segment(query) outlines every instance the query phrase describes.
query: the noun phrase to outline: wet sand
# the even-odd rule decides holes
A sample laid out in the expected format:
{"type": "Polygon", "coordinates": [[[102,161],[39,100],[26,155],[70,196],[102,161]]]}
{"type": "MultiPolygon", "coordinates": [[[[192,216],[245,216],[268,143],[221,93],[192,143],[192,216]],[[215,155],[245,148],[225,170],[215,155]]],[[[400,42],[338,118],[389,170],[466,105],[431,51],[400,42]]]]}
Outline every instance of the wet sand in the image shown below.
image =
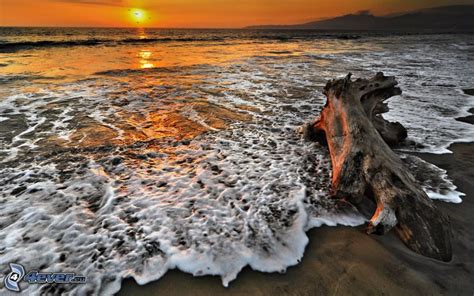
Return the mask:
{"type": "Polygon", "coordinates": [[[432,154],[416,154],[422,158],[442,168],[446,169],[460,191],[466,193],[462,204],[436,203],[441,209],[451,217],[454,238],[453,243],[454,256],[451,262],[445,263],[423,257],[412,252],[401,243],[393,232],[381,237],[364,235],[363,227],[354,228],[348,227],[323,227],[314,229],[308,232],[310,240],[303,259],[299,265],[288,269],[286,274],[267,274],[253,271],[249,268],[244,269],[228,288],[222,287],[219,277],[195,277],[176,270],[169,271],[162,279],[144,286],[138,286],[132,278],[124,281],[119,295],[224,295],[301,295],[472,295],[474,289],[474,210],[474,143],[453,144],[450,148],[453,154],[436,155],[432,154]]]}
{"type": "MultiPolygon", "coordinates": [[[[471,124],[474,124],[474,115],[469,115],[469,116],[458,118],[455,120],[471,124]]],[[[472,108],[468,111],[473,114],[474,114],[474,108],[472,108]]]]}

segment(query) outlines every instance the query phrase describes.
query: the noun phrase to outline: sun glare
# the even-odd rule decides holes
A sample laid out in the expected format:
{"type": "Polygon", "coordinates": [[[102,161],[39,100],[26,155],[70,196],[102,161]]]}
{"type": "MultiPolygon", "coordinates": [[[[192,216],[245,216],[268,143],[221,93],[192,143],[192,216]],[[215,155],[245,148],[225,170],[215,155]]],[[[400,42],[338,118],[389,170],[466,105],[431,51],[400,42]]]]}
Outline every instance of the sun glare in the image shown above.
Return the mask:
{"type": "Polygon", "coordinates": [[[128,10],[130,19],[135,25],[139,25],[140,26],[145,24],[150,18],[148,14],[145,10],[136,8],[133,8],[128,10]]]}

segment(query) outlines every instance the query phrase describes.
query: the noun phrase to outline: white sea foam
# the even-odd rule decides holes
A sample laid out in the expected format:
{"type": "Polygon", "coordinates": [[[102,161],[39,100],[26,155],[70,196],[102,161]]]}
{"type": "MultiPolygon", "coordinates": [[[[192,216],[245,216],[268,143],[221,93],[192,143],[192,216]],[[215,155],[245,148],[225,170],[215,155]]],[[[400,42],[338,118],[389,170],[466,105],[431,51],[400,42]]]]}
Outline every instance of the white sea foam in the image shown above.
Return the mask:
{"type": "MultiPolygon", "coordinates": [[[[136,159],[127,159],[118,153],[90,163],[86,157],[87,168],[77,170],[63,183],[47,181],[65,174],[52,163],[36,164],[28,169],[22,165],[23,176],[18,177],[5,188],[8,193],[21,185],[26,187],[8,206],[1,208],[4,227],[0,235],[5,242],[6,256],[2,256],[0,264],[19,260],[30,268],[40,268],[47,262],[48,270],[74,266],[85,272],[90,279],[101,278],[76,289],[79,294],[90,290],[115,292],[120,286],[120,278],[134,276],[141,284],[157,278],[171,268],[177,268],[195,275],[215,274],[222,276],[223,284],[227,286],[244,266],[250,265],[253,269],[268,272],[283,272],[287,267],[299,263],[308,240],[304,232],[308,219],[306,208],[313,207],[312,213],[319,209],[329,213],[335,209],[326,202],[327,210],[310,201],[314,194],[307,194],[306,180],[311,178],[298,166],[306,161],[306,156],[318,149],[314,144],[307,144],[290,135],[298,145],[281,141],[289,131],[250,130],[246,131],[236,129],[197,140],[172,150],[172,154],[155,155],[152,150],[142,151],[150,156],[137,163],[136,159]],[[103,267],[115,275],[113,279],[105,279],[101,276],[103,267]],[[112,164],[117,157],[123,157],[123,162],[117,165],[112,164]],[[23,217],[14,221],[8,220],[12,215],[23,217]],[[29,256],[16,257],[28,252],[29,256]],[[64,252],[66,259],[59,259],[64,252]]],[[[29,286],[27,292],[33,292],[37,286],[29,286]]]]}
{"type": "Polygon", "coordinates": [[[461,197],[465,195],[465,194],[456,190],[457,188],[452,182],[447,174],[447,171],[442,169],[415,156],[402,154],[401,156],[410,170],[410,171],[422,186],[430,198],[447,202],[456,203],[461,203],[462,201],[461,197]]]}

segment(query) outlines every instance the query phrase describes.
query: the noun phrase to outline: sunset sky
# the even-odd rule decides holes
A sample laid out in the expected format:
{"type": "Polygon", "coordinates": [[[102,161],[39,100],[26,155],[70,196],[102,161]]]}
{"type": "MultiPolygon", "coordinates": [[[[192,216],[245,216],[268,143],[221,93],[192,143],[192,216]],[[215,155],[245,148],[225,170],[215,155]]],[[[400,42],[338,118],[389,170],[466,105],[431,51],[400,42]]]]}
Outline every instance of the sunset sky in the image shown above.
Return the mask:
{"type": "Polygon", "coordinates": [[[435,6],[459,4],[472,4],[473,0],[462,1],[436,0],[350,0],[245,0],[119,0],[0,0],[0,26],[82,26],[95,27],[99,26],[114,27],[142,26],[149,27],[161,27],[232,28],[262,24],[294,24],[364,10],[370,10],[376,14],[383,14],[435,6]]]}

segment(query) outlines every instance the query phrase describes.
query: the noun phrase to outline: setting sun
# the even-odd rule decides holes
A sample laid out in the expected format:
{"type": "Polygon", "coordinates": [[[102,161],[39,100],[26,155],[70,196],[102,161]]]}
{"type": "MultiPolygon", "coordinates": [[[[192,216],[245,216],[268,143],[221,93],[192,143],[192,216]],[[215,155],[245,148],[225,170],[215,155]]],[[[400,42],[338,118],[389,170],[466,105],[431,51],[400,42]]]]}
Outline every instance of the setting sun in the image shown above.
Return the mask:
{"type": "Polygon", "coordinates": [[[136,8],[135,8],[127,10],[129,11],[129,16],[132,22],[136,25],[142,25],[151,19],[151,18],[145,10],[136,8]]]}

